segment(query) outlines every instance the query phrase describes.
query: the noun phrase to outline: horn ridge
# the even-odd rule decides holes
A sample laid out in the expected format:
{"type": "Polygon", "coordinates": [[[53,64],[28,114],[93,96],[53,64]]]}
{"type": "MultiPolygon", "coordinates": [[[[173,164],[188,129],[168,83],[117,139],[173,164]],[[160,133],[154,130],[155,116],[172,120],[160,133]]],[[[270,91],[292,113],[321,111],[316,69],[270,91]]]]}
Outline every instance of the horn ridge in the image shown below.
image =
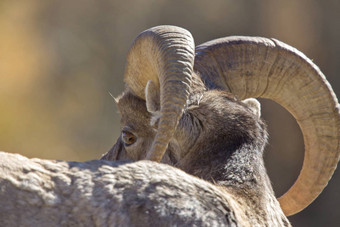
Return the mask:
{"type": "Polygon", "coordinates": [[[235,36],[215,40],[199,45],[196,49],[194,71],[200,76],[209,89],[223,89],[228,90],[241,99],[253,97],[267,98],[277,102],[289,111],[297,121],[303,133],[305,148],[304,162],[299,176],[293,185],[279,200],[284,213],[288,216],[299,212],[311,203],[319,194],[327,184],[335,169],[339,160],[340,152],[340,116],[338,101],[330,85],[321,71],[313,62],[297,49],[277,40],[258,37],[242,37],[235,36]]]}
{"type": "Polygon", "coordinates": [[[124,79],[129,89],[136,95],[145,100],[145,95],[144,90],[148,81],[151,80],[155,83],[156,87],[160,89],[160,108],[161,115],[156,135],[150,151],[148,151],[146,158],[155,161],[161,161],[168,145],[170,139],[173,135],[183,111],[185,105],[188,98],[192,77],[194,57],[194,41],[190,33],[185,29],[174,26],[157,26],[142,32],[135,40],[128,54],[127,63],[124,79]]]}

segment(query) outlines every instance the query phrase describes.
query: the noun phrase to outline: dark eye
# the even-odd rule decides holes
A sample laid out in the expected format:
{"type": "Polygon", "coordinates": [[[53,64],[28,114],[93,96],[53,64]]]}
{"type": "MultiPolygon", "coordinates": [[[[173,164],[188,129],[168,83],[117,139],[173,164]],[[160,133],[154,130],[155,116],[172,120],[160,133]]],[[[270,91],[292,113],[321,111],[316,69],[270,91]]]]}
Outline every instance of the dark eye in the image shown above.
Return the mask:
{"type": "Polygon", "coordinates": [[[121,138],[122,136],[122,140],[126,146],[133,145],[131,144],[135,143],[136,139],[137,139],[135,135],[130,132],[124,131],[122,131],[121,138]]]}

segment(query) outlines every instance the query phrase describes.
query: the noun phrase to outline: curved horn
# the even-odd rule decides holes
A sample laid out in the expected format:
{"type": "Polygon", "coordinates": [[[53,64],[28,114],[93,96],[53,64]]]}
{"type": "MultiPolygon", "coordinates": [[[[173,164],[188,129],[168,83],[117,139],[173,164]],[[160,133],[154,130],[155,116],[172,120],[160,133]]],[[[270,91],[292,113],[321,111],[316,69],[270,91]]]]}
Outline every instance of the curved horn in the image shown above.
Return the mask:
{"type": "Polygon", "coordinates": [[[339,160],[340,122],[338,101],[331,87],[322,73],[314,63],[299,51],[277,40],[251,37],[228,37],[205,43],[196,48],[195,71],[200,74],[208,87],[228,90],[241,99],[252,97],[261,97],[273,100],[285,107],[296,119],[303,133],[305,148],[304,162],[299,176],[293,186],[278,200],[286,216],[292,215],[304,209],[318,196],[327,184],[333,173],[339,160]]]}
{"type": "Polygon", "coordinates": [[[151,80],[157,85],[160,90],[160,107],[161,115],[156,135],[150,151],[147,153],[147,159],[158,161],[162,159],[171,137],[172,137],[181,116],[189,94],[189,90],[191,83],[194,58],[194,42],[190,32],[184,29],[173,26],[157,26],[142,32],[135,40],[128,54],[127,63],[124,79],[129,89],[135,94],[145,100],[145,94],[144,90],[148,81],[151,80]]]}

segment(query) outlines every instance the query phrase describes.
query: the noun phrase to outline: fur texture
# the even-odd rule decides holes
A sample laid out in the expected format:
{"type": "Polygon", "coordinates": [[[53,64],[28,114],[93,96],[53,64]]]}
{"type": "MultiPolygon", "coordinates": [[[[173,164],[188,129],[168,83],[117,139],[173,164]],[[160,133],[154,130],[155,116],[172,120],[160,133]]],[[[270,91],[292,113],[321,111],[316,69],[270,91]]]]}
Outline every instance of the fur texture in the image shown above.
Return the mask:
{"type": "MultiPolygon", "coordinates": [[[[281,210],[273,191],[265,169],[262,154],[267,141],[266,124],[260,119],[260,104],[254,99],[239,101],[231,94],[220,90],[208,90],[200,89],[202,84],[197,83],[193,87],[185,110],[180,120],[175,133],[168,146],[162,162],[175,166],[190,174],[205,180],[223,188],[243,206],[248,207],[246,217],[253,223],[278,223],[282,226],[289,226],[288,221],[281,210]]],[[[121,123],[122,131],[128,131],[136,137],[136,142],[130,145],[125,144],[121,137],[110,151],[101,158],[108,160],[137,160],[144,159],[151,145],[157,130],[158,104],[155,97],[156,92],[148,91],[146,102],[127,91],[118,98],[118,105],[121,115],[121,123]]],[[[150,89],[149,85],[146,90],[150,89]]]]}

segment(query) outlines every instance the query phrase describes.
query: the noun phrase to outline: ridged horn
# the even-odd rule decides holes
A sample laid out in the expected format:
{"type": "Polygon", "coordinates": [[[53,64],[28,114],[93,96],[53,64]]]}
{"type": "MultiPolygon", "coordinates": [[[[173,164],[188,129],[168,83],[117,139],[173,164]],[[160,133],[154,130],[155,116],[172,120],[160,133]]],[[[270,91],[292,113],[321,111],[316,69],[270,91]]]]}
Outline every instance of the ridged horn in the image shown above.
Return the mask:
{"type": "Polygon", "coordinates": [[[182,115],[189,93],[191,83],[194,58],[194,41],[191,34],[185,29],[174,26],[157,26],[142,32],[135,40],[128,54],[127,63],[124,79],[129,89],[136,95],[145,100],[145,88],[148,81],[151,79],[160,90],[160,108],[161,114],[156,135],[151,148],[147,154],[147,159],[155,161],[161,161],[170,140],[177,126],[179,120],[182,115]]]}
{"type": "Polygon", "coordinates": [[[228,37],[207,42],[197,47],[196,52],[194,71],[201,75],[207,87],[228,90],[241,99],[252,97],[261,97],[270,99],[275,101],[287,109],[296,119],[302,131],[305,145],[305,151],[302,169],[295,183],[279,200],[285,215],[290,216],[302,210],[310,204],[321,192],[325,188],[335,169],[339,160],[340,122],[339,106],[338,101],[330,85],[323,74],[315,64],[302,53],[290,46],[274,39],[270,39],[255,37],[228,37]]]}

